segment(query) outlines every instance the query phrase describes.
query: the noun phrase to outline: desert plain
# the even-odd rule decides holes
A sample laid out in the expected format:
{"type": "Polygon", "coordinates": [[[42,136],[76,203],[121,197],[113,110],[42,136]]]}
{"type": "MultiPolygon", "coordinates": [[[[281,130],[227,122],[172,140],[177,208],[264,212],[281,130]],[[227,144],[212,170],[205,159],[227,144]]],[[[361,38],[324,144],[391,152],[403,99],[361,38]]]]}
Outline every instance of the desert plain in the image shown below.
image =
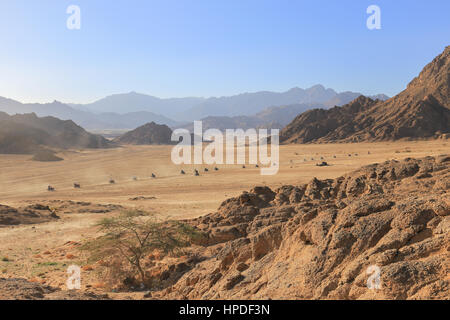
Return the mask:
{"type": "Polygon", "coordinates": [[[84,265],[82,289],[104,291],[104,286],[95,269],[87,265],[76,246],[85,240],[96,236],[98,231],[95,223],[104,217],[114,215],[125,209],[135,208],[173,219],[189,219],[199,217],[215,211],[222,202],[256,186],[267,186],[274,189],[283,185],[298,185],[307,183],[315,177],[319,179],[336,178],[365,165],[387,161],[447,154],[450,149],[448,140],[426,140],[418,141],[376,142],[372,143],[284,145],[280,146],[280,168],[278,174],[271,176],[262,176],[259,169],[252,165],[217,165],[218,171],[213,170],[214,166],[182,165],[173,164],[170,157],[172,146],[125,146],[117,148],[98,150],[65,150],[57,154],[65,160],[58,162],[32,162],[29,155],[0,155],[0,198],[3,205],[19,208],[37,204],[51,207],[60,218],[39,224],[2,226],[0,230],[0,275],[4,278],[23,278],[65,290],[68,265],[75,264],[84,265]],[[321,168],[315,164],[326,161],[329,165],[321,168]],[[198,169],[201,176],[194,176],[193,169],[198,169]],[[73,187],[74,182],[81,184],[80,190],[73,187]],[[55,188],[54,192],[47,191],[48,184],[55,188]],[[185,175],[180,174],[181,169],[185,171],[185,175]],[[114,185],[108,182],[114,178],[114,185]],[[151,178],[152,172],[157,178],[151,178]]]}

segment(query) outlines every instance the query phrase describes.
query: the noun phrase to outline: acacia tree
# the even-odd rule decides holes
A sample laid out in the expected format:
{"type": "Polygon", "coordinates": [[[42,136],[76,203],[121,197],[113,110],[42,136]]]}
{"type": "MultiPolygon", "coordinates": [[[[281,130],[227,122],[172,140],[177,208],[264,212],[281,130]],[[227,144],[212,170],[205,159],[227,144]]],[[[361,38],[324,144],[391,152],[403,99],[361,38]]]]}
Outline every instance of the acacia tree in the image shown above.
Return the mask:
{"type": "Polygon", "coordinates": [[[160,250],[166,253],[173,252],[187,246],[203,235],[192,227],[184,223],[176,221],[166,221],[158,219],[156,216],[140,211],[124,211],[117,216],[101,220],[98,224],[103,235],[84,244],[82,248],[90,253],[89,261],[101,261],[119,259],[120,262],[124,261],[128,263],[133,273],[138,273],[144,286],[146,282],[146,275],[142,263],[143,258],[156,249],[160,250]]]}

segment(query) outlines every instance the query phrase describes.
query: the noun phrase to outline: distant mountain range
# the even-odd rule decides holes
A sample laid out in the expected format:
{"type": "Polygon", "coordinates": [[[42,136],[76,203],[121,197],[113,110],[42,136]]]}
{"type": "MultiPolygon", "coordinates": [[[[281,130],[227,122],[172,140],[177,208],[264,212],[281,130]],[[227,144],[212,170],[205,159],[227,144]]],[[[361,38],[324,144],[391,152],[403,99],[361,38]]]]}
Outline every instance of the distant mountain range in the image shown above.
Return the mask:
{"type": "MultiPolygon", "coordinates": [[[[326,104],[314,103],[295,104],[276,107],[269,107],[254,115],[248,116],[236,116],[232,117],[220,116],[211,116],[201,119],[202,121],[203,130],[215,128],[223,131],[227,129],[235,129],[239,128],[244,129],[255,128],[278,129],[282,129],[292,121],[296,117],[306,111],[317,108],[328,108],[330,104],[328,101],[326,104]]],[[[332,100],[336,101],[339,100],[338,104],[344,104],[349,102],[356,98],[356,93],[345,93],[337,96],[332,100]]],[[[178,127],[187,129],[191,132],[193,132],[193,123],[191,123],[178,127]]],[[[380,95],[376,96],[372,96],[372,98],[387,99],[388,97],[384,95],[380,95]]]]}
{"type": "MultiPolygon", "coordinates": [[[[208,122],[220,123],[221,119],[234,127],[253,127],[268,126],[281,127],[287,124],[299,113],[313,107],[322,107],[326,108],[345,104],[362,94],[350,91],[338,93],[332,89],[327,89],[320,84],[307,89],[296,88],[280,93],[267,91],[241,94],[233,96],[216,98],[198,98],[194,97],[163,99],[134,92],[112,95],[90,104],[67,104],[56,101],[45,104],[23,104],[17,101],[0,97],[0,110],[9,114],[35,113],[39,116],[53,116],[65,120],[69,119],[89,130],[100,129],[131,129],[150,122],[167,125],[171,127],[180,127],[184,123],[207,118],[208,122]]],[[[377,95],[378,98],[387,99],[386,95],[377,95]]]]}
{"type": "MultiPolygon", "coordinates": [[[[253,115],[260,112],[269,107],[285,106],[295,104],[311,104],[322,105],[326,107],[332,107],[336,105],[342,105],[361,95],[361,93],[349,92],[338,93],[332,89],[327,89],[321,85],[316,85],[308,89],[294,88],[282,93],[265,91],[253,93],[246,93],[234,96],[217,98],[210,98],[196,106],[179,115],[180,119],[191,120],[201,119],[208,116],[246,116],[253,115]]],[[[388,98],[386,95],[378,95],[381,97],[388,98]]]]}
{"type": "MultiPolygon", "coordinates": [[[[207,100],[203,98],[175,98],[161,99],[153,96],[132,92],[129,93],[121,94],[115,94],[104,98],[89,104],[68,104],[74,108],[95,113],[108,113],[112,112],[121,114],[144,111],[162,115],[171,118],[176,119],[178,115],[207,100]]],[[[182,121],[185,119],[178,119],[182,121]]]]}
{"type": "Polygon", "coordinates": [[[168,118],[148,111],[128,112],[130,113],[121,114],[110,112],[98,114],[78,109],[63,103],[56,101],[51,103],[43,104],[34,103],[32,104],[23,104],[17,101],[0,97],[0,110],[11,115],[18,114],[34,113],[39,116],[52,116],[64,120],[72,120],[78,124],[89,130],[98,129],[131,129],[152,121],[162,124],[166,124],[170,126],[177,126],[179,123],[168,118]]]}
{"type": "MultiPolygon", "coordinates": [[[[298,98],[302,95],[305,100],[328,99],[323,102],[312,102],[265,108],[253,115],[227,116],[211,116],[204,118],[203,130],[213,127],[218,129],[260,127],[281,128],[294,117],[293,121],[282,129],[279,140],[284,143],[304,143],[349,142],[450,137],[450,45],[445,50],[423,69],[419,76],[412,80],[404,91],[385,101],[386,96],[370,97],[360,96],[348,103],[348,99],[354,98],[355,94],[349,92],[334,94],[332,90],[317,86],[306,90],[293,88],[290,93],[298,98]],[[343,106],[327,107],[340,102],[347,102],[343,106]],[[322,108],[311,109],[319,104],[322,108]]],[[[36,113],[9,115],[0,111],[0,153],[25,154],[42,152],[48,149],[81,148],[103,148],[112,147],[118,144],[162,144],[171,143],[170,138],[172,131],[168,126],[151,122],[141,126],[112,141],[88,132],[71,120],[61,120],[52,116],[38,117],[37,113],[44,114],[49,113],[57,114],[62,118],[70,117],[76,121],[96,125],[101,121],[110,124],[121,125],[127,120],[129,126],[136,122],[145,121],[144,117],[157,115],[148,111],[143,111],[125,114],[111,113],[96,114],[90,111],[84,111],[56,101],[49,104],[26,104],[0,97],[0,107],[11,113],[22,113],[32,111],[36,113]]],[[[253,106],[260,93],[246,94],[249,106],[253,106]]],[[[286,98],[285,94],[265,93],[266,97],[272,96],[270,103],[275,101],[274,96],[284,97],[279,102],[286,98]]],[[[223,99],[237,102],[242,95],[223,99]]],[[[238,104],[231,104],[230,113],[238,104]]]]}
{"type": "Polygon", "coordinates": [[[418,77],[412,80],[404,91],[386,101],[375,100],[362,96],[341,107],[335,107],[328,110],[322,109],[309,110],[298,116],[281,132],[280,141],[287,143],[355,142],[362,141],[372,141],[431,138],[436,137],[450,137],[450,45],[445,50],[424,68],[418,77]]]}
{"type": "MultiPolygon", "coordinates": [[[[223,131],[227,129],[238,129],[238,128],[246,130],[250,128],[282,129],[286,125],[292,121],[298,114],[310,109],[320,107],[326,107],[321,104],[295,104],[293,105],[274,107],[269,107],[254,115],[248,116],[236,116],[232,117],[222,116],[211,116],[201,119],[203,130],[207,130],[213,128],[218,129],[223,131]]],[[[178,127],[187,129],[191,132],[193,132],[193,123],[191,122],[186,125],[180,126],[178,127]]]]}
{"type": "MultiPolygon", "coordinates": [[[[146,111],[165,116],[178,121],[188,121],[199,120],[211,116],[223,116],[227,117],[240,116],[249,116],[260,112],[269,107],[284,106],[294,104],[311,104],[322,105],[326,107],[331,107],[347,103],[361,95],[361,93],[347,91],[347,92],[338,93],[332,89],[327,89],[322,85],[316,85],[308,89],[294,88],[282,93],[266,91],[251,93],[245,93],[232,96],[205,98],[194,98],[196,97],[161,99],[156,97],[134,92],[112,95],[89,104],[69,104],[74,108],[95,113],[112,112],[124,114],[123,113],[142,111],[146,111]]],[[[375,97],[385,100],[389,97],[381,94],[375,97]]]]}

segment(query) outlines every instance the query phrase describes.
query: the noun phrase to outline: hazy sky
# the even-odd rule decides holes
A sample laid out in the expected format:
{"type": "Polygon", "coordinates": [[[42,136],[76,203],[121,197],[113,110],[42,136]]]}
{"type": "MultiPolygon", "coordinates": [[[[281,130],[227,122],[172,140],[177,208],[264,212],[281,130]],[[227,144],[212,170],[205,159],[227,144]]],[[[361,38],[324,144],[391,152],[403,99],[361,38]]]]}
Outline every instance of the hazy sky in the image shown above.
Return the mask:
{"type": "Polygon", "coordinates": [[[26,102],[48,102],[56,99],[65,102],[89,102],[110,94],[134,91],[162,97],[205,96],[219,96],[263,90],[284,91],[292,87],[308,87],[318,83],[339,91],[350,90],[367,94],[382,93],[393,95],[404,89],[407,83],[450,42],[450,0],[409,1],[405,0],[330,0],[326,1],[314,0],[162,0],[158,1],[118,0],[0,0],[0,95],[26,102]],[[381,8],[381,30],[368,30],[366,26],[367,6],[375,4],[381,8]],[[67,30],[67,8],[71,3],[81,7],[81,30],[67,30]]]}

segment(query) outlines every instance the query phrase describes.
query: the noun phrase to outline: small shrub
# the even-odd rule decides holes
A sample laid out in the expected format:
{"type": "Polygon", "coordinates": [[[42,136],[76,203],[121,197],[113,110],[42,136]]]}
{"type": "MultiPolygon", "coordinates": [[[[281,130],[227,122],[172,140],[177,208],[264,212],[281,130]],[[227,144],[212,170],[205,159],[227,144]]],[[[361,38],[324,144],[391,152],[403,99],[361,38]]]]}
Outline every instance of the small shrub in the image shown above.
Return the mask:
{"type": "Polygon", "coordinates": [[[124,211],[115,217],[102,219],[98,224],[100,230],[104,235],[85,243],[80,249],[87,251],[89,255],[89,262],[105,266],[108,274],[106,277],[116,282],[119,278],[128,286],[141,285],[145,286],[148,284],[145,270],[144,269],[144,259],[156,251],[160,251],[164,253],[175,253],[188,246],[194,241],[198,241],[203,236],[192,227],[183,223],[176,221],[164,221],[159,219],[155,216],[141,211],[124,211]],[[141,279],[136,280],[136,276],[141,279]]]}

